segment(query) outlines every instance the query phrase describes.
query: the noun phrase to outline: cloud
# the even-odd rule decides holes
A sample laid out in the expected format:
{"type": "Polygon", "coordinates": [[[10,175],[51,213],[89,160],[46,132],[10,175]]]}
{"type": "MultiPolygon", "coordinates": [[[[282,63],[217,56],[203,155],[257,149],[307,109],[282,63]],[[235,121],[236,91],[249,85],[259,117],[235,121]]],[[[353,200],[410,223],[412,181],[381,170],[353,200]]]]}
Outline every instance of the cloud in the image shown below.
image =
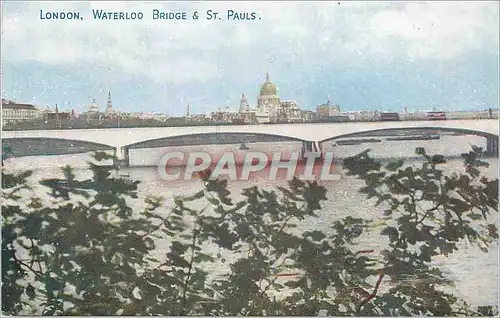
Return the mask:
{"type": "Polygon", "coordinates": [[[484,52],[498,55],[498,2],[404,3],[369,3],[343,2],[315,3],[243,2],[173,3],[91,2],[87,3],[55,2],[44,2],[21,4],[8,2],[3,4],[2,40],[4,62],[11,63],[31,61],[52,65],[89,65],[96,68],[108,67],[124,74],[145,76],[158,83],[171,83],[202,82],[221,77],[224,71],[239,69],[263,71],[270,60],[277,64],[318,67],[332,67],[350,64],[359,66],[364,64],[397,59],[410,61],[452,59],[460,59],[471,53],[484,52]],[[229,8],[239,12],[256,11],[262,17],[261,21],[247,22],[209,21],[202,19],[195,21],[168,21],[152,20],[149,15],[154,7],[164,11],[180,10],[204,12],[209,9],[223,13],[229,8]],[[146,17],[141,21],[92,21],[91,9],[122,11],[142,11],[146,17]],[[85,14],[85,21],[42,21],[38,19],[40,8],[46,11],[79,10],[85,14]]]}
{"type": "Polygon", "coordinates": [[[411,59],[444,59],[458,57],[467,53],[482,50],[495,51],[498,55],[498,29],[493,25],[498,26],[498,3],[456,3],[452,2],[444,3],[433,2],[435,3],[409,3],[400,10],[385,10],[374,15],[369,23],[376,36],[376,39],[382,43],[390,43],[393,49],[400,41],[399,50],[411,59]]]}

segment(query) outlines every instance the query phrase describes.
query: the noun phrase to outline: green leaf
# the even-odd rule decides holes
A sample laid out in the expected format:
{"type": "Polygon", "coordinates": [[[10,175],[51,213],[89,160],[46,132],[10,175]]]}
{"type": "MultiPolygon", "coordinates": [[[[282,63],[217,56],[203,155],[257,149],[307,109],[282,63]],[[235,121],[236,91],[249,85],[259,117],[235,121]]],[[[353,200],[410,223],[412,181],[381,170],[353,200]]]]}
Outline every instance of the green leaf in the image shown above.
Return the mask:
{"type": "Polygon", "coordinates": [[[211,262],[215,259],[209,255],[201,253],[199,253],[194,257],[194,261],[197,263],[204,262],[211,262]]]}
{"type": "Polygon", "coordinates": [[[284,283],[284,285],[288,287],[293,289],[301,287],[303,283],[300,279],[299,281],[289,281],[284,283]]]}
{"type": "Polygon", "coordinates": [[[441,164],[446,163],[445,157],[441,155],[433,155],[431,159],[431,163],[436,164],[441,164]]]}
{"type": "Polygon", "coordinates": [[[426,155],[425,148],[421,147],[417,147],[415,151],[416,155],[426,155]]]}
{"type": "Polygon", "coordinates": [[[392,242],[397,241],[399,237],[399,233],[397,229],[393,227],[386,227],[381,231],[381,235],[385,235],[388,236],[390,241],[392,242]]]}
{"type": "Polygon", "coordinates": [[[33,300],[36,296],[35,288],[30,284],[28,284],[28,286],[26,288],[26,294],[27,294],[29,298],[33,300]]]}
{"type": "Polygon", "coordinates": [[[392,161],[387,164],[385,168],[390,171],[395,171],[402,167],[404,163],[404,161],[402,160],[398,160],[396,161],[392,161]]]}
{"type": "Polygon", "coordinates": [[[325,234],[320,231],[314,230],[316,231],[306,232],[305,231],[304,236],[306,237],[310,237],[314,240],[312,241],[319,241],[323,240],[326,236],[325,234]]]}
{"type": "Polygon", "coordinates": [[[478,220],[483,218],[483,215],[478,213],[470,212],[472,213],[468,213],[467,216],[473,220],[478,220]]]}
{"type": "Polygon", "coordinates": [[[387,209],[383,211],[383,216],[391,216],[393,212],[393,210],[391,209],[387,209]]]}

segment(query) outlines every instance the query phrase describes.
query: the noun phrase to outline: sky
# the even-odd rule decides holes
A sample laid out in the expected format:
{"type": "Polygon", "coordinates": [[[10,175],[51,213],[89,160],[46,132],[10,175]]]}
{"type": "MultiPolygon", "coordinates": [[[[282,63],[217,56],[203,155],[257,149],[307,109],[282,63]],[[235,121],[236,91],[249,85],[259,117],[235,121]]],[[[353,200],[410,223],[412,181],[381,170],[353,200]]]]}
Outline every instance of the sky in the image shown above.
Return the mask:
{"type": "Polygon", "coordinates": [[[85,111],[94,98],[103,111],[110,90],[114,108],[128,112],[159,112],[174,116],[185,115],[188,103],[192,113],[202,114],[219,109],[237,110],[243,92],[252,106],[256,104],[258,93],[268,71],[281,99],[297,101],[302,109],[313,110],[329,98],[344,111],[364,110],[401,111],[406,106],[410,110],[460,110],[498,108],[499,90],[499,2],[360,2],[350,1],[332,2],[62,2],[4,2],[2,9],[2,97],[42,107],[58,105],[61,110],[85,111]],[[105,11],[143,12],[144,19],[132,21],[102,21],[92,19],[92,9],[105,11]],[[200,19],[183,21],[153,20],[151,11],[155,8],[163,12],[186,12],[189,18],[196,9],[200,14],[200,19]],[[44,12],[80,11],[85,20],[40,20],[40,9],[44,12]],[[260,19],[252,21],[231,21],[226,19],[226,11],[255,12],[260,19]],[[206,10],[218,11],[223,20],[206,20],[206,10]]]}

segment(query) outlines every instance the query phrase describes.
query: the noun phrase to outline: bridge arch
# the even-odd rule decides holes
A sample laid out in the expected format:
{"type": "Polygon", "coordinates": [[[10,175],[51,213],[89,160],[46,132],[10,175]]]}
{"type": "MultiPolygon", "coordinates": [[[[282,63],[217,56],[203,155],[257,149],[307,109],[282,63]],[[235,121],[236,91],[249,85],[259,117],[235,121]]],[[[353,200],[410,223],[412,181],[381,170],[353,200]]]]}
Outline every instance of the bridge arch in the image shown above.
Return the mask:
{"type": "Polygon", "coordinates": [[[428,127],[386,128],[355,132],[337,135],[318,141],[320,149],[323,149],[324,143],[344,138],[361,137],[376,137],[375,133],[381,137],[388,136],[382,134],[385,132],[405,132],[409,131],[422,133],[436,131],[447,132],[451,132],[469,135],[473,135],[486,138],[487,142],[487,146],[486,153],[490,155],[498,155],[499,149],[499,136],[495,134],[477,130],[464,128],[444,127],[429,126],[428,127]]]}
{"type": "Polygon", "coordinates": [[[351,133],[337,135],[318,141],[321,143],[331,141],[337,139],[353,137],[360,137],[365,134],[378,133],[388,132],[405,131],[412,131],[425,132],[434,130],[448,132],[454,132],[466,134],[471,135],[475,135],[487,138],[488,137],[498,137],[498,135],[482,131],[475,130],[463,128],[441,127],[409,127],[405,128],[389,128],[375,129],[362,131],[351,133]]]}
{"type": "Polygon", "coordinates": [[[302,142],[307,142],[308,140],[276,134],[258,133],[234,132],[209,132],[207,133],[197,133],[157,138],[142,141],[123,146],[122,149],[154,148],[161,147],[191,145],[214,144],[229,144],[263,142],[295,141],[302,142]]]}
{"type": "Polygon", "coordinates": [[[2,138],[2,147],[4,155],[11,155],[15,157],[50,155],[72,154],[107,150],[115,150],[116,148],[110,145],[94,142],[62,138],[38,137],[23,137],[21,138],[2,138]]]}
{"type": "Polygon", "coordinates": [[[302,143],[304,149],[312,149],[314,142],[299,138],[284,135],[264,133],[244,132],[208,132],[206,133],[196,133],[157,138],[142,141],[122,146],[119,152],[119,160],[121,165],[128,166],[130,161],[130,149],[151,148],[183,146],[213,145],[236,144],[247,144],[263,142],[282,142],[293,141],[302,143]]]}

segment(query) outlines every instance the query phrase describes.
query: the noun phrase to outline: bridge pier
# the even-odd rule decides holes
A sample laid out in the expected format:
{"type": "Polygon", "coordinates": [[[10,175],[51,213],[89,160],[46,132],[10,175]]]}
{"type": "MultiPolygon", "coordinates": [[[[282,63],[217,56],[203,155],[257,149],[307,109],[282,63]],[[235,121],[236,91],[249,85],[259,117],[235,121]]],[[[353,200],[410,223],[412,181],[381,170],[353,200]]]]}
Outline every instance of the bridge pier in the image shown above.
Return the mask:
{"type": "Polygon", "coordinates": [[[119,148],[115,148],[114,153],[115,160],[114,165],[116,166],[123,167],[127,167],[130,165],[130,161],[129,148],[125,147],[117,147],[119,148]]]}
{"type": "Polygon", "coordinates": [[[302,148],[301,155],[301,159],[304,159],[307,152],[312,152],[313,150],[313,142],[311,141],[302,141],[302,148]]]}
{"type": "Polygon", "coordinates": [[[486,155],[493,157],[498,157],[499,153],[499,136],[489,136],[487,137],[486,138],[487,142],[486,151],[486,155]]]}
{"type": "Polygon", "coordinates": [[[320,160],[322,160],[324,156],[322,146],[321,148],[321,143],[318,141],[315,142],[316,151],[320,153],[320,160]]]}
{"type": "Polygon", "coordinates": [[[306,153],[311,152],[319,153],[320,155],[320,160],[323,159],[323,155],[320,142],[314,141],[304,141],[303,140],[302,145],[301,159],[304,159],[306,153]]]}

